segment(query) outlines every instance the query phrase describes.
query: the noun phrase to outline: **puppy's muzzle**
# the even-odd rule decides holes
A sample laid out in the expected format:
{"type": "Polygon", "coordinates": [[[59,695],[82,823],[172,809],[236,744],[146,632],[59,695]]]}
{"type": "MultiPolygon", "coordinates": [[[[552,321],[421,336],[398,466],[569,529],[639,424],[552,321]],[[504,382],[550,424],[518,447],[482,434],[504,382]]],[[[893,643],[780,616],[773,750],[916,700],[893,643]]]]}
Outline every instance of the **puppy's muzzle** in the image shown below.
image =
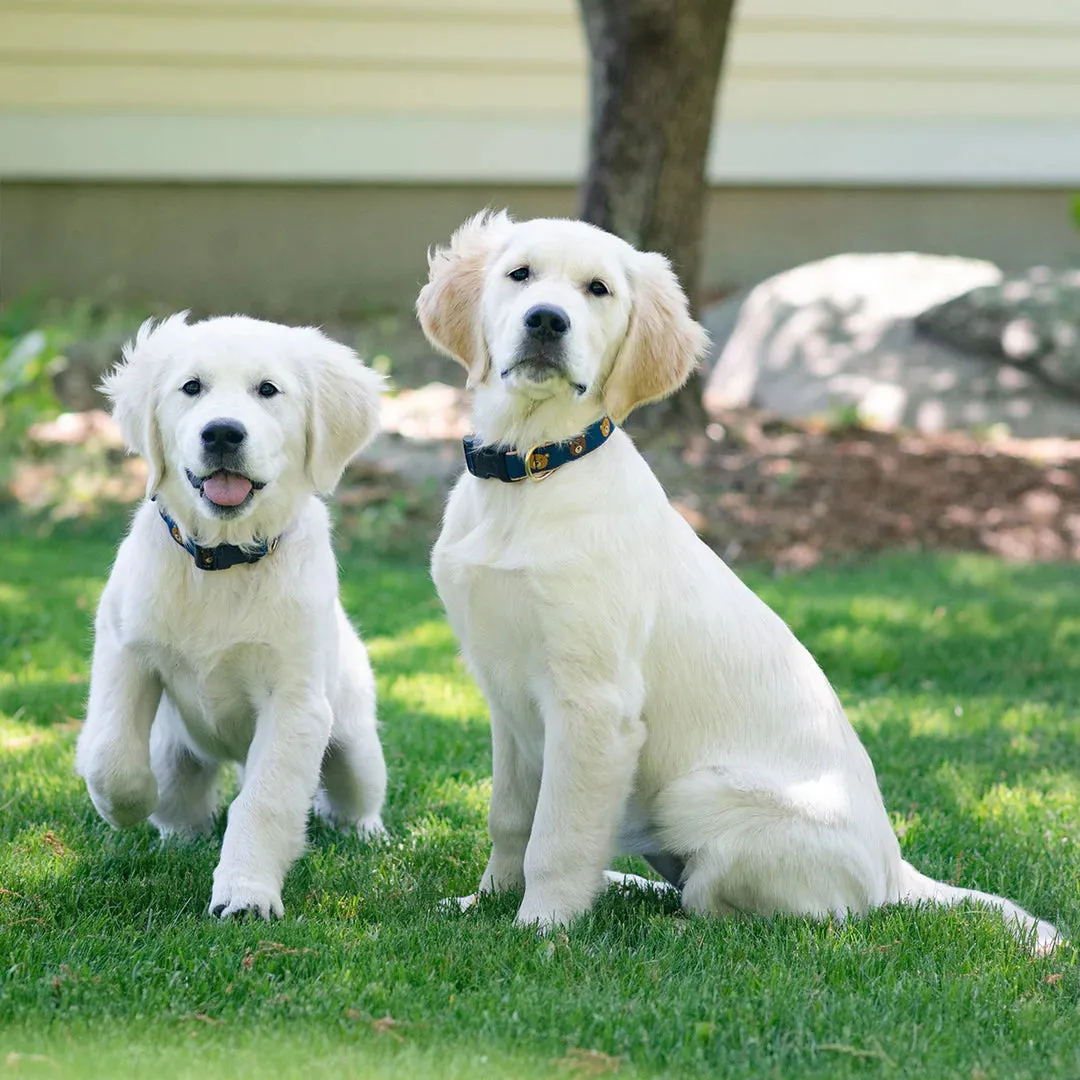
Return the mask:
{"type": "Polygon", "coordinates": [[[524,323],[528,339],[545,344],[552,344],[560,341],[570,330],[570,319],[564,308],[548,305],[534,305],[525,313],[524,323]]]}
{"type": "MultiPolygon", "coordinates": [[[[553,305],[534,305],[524,314],[523,321],[525,334],[515,362],[503,374],[504,378],[519,367],[530,379],[541,382],[553,377],[568,378],[565,350],[566,339],[571,327],[570,317],[564,309],[553,305]]],[[[583,385],[570,380],[572,386],[579,395],[588,389],[583,385]]]]}
{"type": "Polygon", "coordinates": [[[186,477],[219,516],[227,516],[237,512],[249,502],[253,495],[265,485],[245,475],[244,462],[244,448],[247,432],[243,424],[233,418],[218,418],[207,423],[200,433],[205,474],[198,476],[188,470],[186,477]]]}

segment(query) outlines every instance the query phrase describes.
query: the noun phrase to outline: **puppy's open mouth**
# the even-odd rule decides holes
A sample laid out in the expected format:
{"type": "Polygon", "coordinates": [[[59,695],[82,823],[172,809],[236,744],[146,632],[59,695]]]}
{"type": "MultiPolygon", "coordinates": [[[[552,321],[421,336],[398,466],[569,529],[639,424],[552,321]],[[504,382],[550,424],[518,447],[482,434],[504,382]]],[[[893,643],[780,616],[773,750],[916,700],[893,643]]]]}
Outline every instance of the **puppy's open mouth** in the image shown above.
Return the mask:
{"type": "Polygon", "coordinates": [[[247,503],[255,493],[265,487],[265,483],[256,482],[241,474],[224,470],[220,470],[204,477],[195,476],[190,470],[186,470],[188,480],[208,502],[219,508],[235,510],[247,503]]]}

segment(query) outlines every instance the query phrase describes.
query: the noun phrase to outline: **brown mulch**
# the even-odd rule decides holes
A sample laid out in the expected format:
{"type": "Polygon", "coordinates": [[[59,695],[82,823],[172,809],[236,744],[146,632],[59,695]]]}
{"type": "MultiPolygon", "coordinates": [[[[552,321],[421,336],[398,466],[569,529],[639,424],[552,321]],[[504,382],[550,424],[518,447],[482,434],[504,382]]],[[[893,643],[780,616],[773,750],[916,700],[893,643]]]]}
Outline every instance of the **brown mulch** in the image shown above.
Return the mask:
{"type": "Polygon", "coordinates": [[[681,451],[647,452],[677,506],[703,538],[730,561],[764,561],[788,569],[804,569],[820,561],[891,549],[983,550],[1010,560],[1080,560],[1080,441],[1059,439],[1021,440],[1004,438],[987,440],[956,432],[934,436],[792,426],[760,415],[741,413],[715,418],[708,435],[692,436],[681,451]]]}
{"type": "MultiPolygon", "coordinates": [[[[1080,560],[1080,440],[985,438],[957,431],[934,436],[794,425],[750,409],[712,417],[705,434],[697,421],[688,436],[669,423],[633,433],[682,515],[729,562],[770,564],[785,570],[806,569],[821,562],[892,549],[985,551],[1013,561],[1080,560]]],[[[426,549],[437,530],[447,486],[457,474],[457,430],[432,429],[424,409],[459,418],[462,404],[444,401],[446,387],[428,388],[428,395],[401,401],[400,443],[410,454],[400,460],[370,452],[349,470],[336,497],[340,518],[339,541],[397,549],[410,545],[426,549]],[[429,482],[417,482],[416,455],[443,470],[429,482]]],[[[41,425],[31,435],[36,451],[8,477],[7,494],[28,510],[47,511],[53,517],[80,516],[140,497],[145,480],[140,461],[124,457],[117,434],[104,414],[82,413],[41,425]]]]}

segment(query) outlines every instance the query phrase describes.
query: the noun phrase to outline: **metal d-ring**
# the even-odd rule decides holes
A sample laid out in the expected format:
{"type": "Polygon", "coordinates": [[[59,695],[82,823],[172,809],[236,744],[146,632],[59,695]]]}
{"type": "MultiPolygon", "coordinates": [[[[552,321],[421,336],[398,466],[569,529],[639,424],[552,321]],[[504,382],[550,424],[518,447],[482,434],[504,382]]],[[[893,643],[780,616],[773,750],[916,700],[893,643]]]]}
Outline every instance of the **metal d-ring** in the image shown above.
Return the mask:
{"type": "Polygon", "coordinates": [[[545,468],[544,471],[534,471],[532,463],[533,455],[538,448],[540,444],[531,447],[524,457],[524,465],[527,478],[534,482],[540,482],[548,478],[555,470],[545,468]]]}

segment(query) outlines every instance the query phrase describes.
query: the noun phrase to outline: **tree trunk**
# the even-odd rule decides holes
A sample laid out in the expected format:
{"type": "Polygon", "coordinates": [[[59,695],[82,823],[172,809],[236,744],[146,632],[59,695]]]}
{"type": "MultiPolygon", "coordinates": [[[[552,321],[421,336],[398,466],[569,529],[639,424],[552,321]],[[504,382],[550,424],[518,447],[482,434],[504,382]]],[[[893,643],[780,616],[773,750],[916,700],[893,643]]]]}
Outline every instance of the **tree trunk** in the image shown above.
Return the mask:
{"type": "MultiPolygon", "coordinates": [[[[582,192],[581,216],[644,250],[663,251],[671,260],[695,309],[699,284],[703,218],[706,189],[705,167],[728,28],[735,0],[580,0],[590,52],[590,112],[589,165],[582,192]]],[[[668,409],[649,409],[654,419],[703,424],[702,379],[696,375],[668,409]]]]}

